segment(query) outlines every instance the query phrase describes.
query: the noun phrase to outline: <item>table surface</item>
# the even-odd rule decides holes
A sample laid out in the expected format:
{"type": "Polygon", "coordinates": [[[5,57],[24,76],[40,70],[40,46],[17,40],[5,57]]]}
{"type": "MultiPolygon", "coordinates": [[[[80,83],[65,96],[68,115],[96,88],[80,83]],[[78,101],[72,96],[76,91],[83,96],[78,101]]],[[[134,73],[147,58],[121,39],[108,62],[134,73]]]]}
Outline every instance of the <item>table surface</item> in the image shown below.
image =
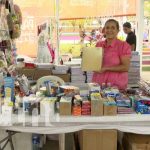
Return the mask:
{"type": "Polygon", "coordinates": [[[143,134],[150,134],[150,115],[145,115],[131,114],[127,115],[107,116],[101,116],[97,117],[91,116],[83,116],[79,117],[69,116],[60,116],[57,114],[53,116],[46,117],[38,116],[29,116],[24,114],[18,115],[13,114],[11,117],[9,116],[0,115],[0,125],[1,129],[10,130],[21,132],[37,133],[46,134],[52,134],[65,133],[78,131],[84,129],[115,129],[119,130],[123,132],[129,132],[143,134]]]}

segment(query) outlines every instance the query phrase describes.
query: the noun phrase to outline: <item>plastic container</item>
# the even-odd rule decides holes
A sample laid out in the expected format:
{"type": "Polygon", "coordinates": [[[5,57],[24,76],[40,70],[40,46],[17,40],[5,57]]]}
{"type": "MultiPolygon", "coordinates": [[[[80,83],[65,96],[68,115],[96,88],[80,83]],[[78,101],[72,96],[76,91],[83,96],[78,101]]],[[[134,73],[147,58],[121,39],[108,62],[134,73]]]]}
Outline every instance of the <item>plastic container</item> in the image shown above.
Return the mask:
{"type": "Polygon", "coordinates": [[[18,58],[17,61],[17,67],[20,68],[24,68],[25,67],[24,58],[18,58]]]}
{"type": "Polygon", "coordinates": [[[40,135],[37,134],[33,134],[32,137],[32,150],[40,150],[41,149],[40,146],[40,135]]]}

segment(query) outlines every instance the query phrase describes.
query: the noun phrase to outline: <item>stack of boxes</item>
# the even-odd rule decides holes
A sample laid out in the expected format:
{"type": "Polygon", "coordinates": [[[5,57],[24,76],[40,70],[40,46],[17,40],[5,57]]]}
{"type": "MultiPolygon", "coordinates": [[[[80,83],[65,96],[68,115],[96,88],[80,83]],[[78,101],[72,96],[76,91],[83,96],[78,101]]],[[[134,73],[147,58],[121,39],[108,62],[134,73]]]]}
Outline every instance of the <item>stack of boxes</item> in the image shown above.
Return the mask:
{"type": "MultiPolygon", "coordinates": [[[[102,116],[104,115],[109,116],[116,115],[117,113],[117,108],[115,100],[116,96],[120,93],[119,92],[118,90],[113,88],[109,88],[109,90],[105,90],[103,94],[99,85],[94,83],[89,83],[88,86],[89,94],[85,96],[81,96],[77,94],[77,92],[70,91],[69,94],[68,92],[66,92],[65,93],[66,89],[64,91],[64,93],[66,96],[61,98],[60,101],[60,115],[66,115],[81,116],[81,115],[86,116],[102,116]],[[69,101],[68,99],[68,95],[70,96],[69,101]],[[72,94],[70,92],[71,92],[74,92],[72,94]]],[[[66,86],[68,87],[69,90],[70,88],[70,86],[66,86]]]]}
{"type": "Polygon", "coordinates": [[[130,87],[138,87],[138,83],[140,80],[140,56],[138,52],[132,52],[132,56],[130,64],[130,66],[128,74],[128,83],[130,87]]]}
{"type": "Polygon", "coordinates": [[[82,101],[82,105],[81,112],[83,116],[86,115],[91,115],[91,103],[88,99],[85,99],[82,101]]]}
{"type": "Polygon", "coordinates": [[[140,114],[150,114],[150,97],[144,96],[135,96],[134,99],[135,107],[135,111],[140,114]]]}
{"type": "Polygon", "coordinates": [[[65,65],[55,65],[53,70],[52,71],[53,74],[67,74],[69,69],[69,67],[65,65]]]}
{"type": "Polygon", "coordinates": [[[118,114],[132,114],[136,112],[134,111],[132,106],[132,102],[130,98],[124,95],[119,95],[121,96],[116,97],[117,108],[118,114]]]}
{"type": "Polygon", "coordinates": [[[86,74],[87,78],[86,82],[89,83],[91,83],[92,82],[93,72],[87,71],[86,74]]]}
{"type": "Polygon", "coordinates": [[[71,83],[85,83],[86,79],[85,73],[82,71],[80,66],[72,66],[71,69],[71,83]]]}
{"type": "Polygon", "coordinates": [[[80,95],[76,95],[74,98],[72,111],[72,115],[75,116],[81,116],[81,105],[82,97],[81,99],[80,95]]]}

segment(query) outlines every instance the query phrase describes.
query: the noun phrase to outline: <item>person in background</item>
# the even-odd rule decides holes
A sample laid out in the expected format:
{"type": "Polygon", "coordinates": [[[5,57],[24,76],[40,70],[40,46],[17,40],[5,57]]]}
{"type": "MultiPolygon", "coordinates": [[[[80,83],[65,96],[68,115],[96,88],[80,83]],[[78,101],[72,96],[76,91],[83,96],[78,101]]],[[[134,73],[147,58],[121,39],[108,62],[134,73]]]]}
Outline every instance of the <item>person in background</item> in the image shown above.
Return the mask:
{"type": "Polygon", "coordinates": [[[135,33],[131,30],[131,24],[128,22],[127,22],[123,24],[123,29],[125,33],[126,34],[127,34],[126,42],[131,46],[131,50],[134,51],[136,51],[136,37],[135,33]]]}
{"type": "Polygon", "coordinates": [[[102,69],[98,72],[94,72],[92,80],[92,82],[99,83],[101,86],[104,82],[106,84],[110,83],[112,87],[113,86],[117,86],[119,89],[123,90],[127,88],[128,80],[128,71],[130,63],[131,52],[131,48],[129,44],[127,42],[117,39],[117,37],[119,30],[119,22],[113,19],[110,19],[106,21],[104,28],[104,33],[106,37],[107,38],[103,41],[101,41],[97,42],[96,47],[102,47],[104,51],[102,69]]]}
{"type": "Polygon", "coordinates": [[[97,43],[99,41],[103,41],[104,39],[103,28],[101,27],[97,30],[96,35],[97,43]]]}

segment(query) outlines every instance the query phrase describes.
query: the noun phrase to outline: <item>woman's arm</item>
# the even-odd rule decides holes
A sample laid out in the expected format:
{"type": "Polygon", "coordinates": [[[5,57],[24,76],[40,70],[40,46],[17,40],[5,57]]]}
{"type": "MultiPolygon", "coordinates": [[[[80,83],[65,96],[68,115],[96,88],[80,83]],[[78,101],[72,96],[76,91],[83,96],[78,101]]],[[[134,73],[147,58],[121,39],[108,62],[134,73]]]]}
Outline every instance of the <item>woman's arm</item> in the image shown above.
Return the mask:
{"type": "Polygon", "coordinates": [[[116,66],[110,67],[103,67],[100,72],[112,71],[113,72],[128,72],[130,64],[130,56],[123,56],[119,59],[121,59],[121,64],[116,66]]]}

